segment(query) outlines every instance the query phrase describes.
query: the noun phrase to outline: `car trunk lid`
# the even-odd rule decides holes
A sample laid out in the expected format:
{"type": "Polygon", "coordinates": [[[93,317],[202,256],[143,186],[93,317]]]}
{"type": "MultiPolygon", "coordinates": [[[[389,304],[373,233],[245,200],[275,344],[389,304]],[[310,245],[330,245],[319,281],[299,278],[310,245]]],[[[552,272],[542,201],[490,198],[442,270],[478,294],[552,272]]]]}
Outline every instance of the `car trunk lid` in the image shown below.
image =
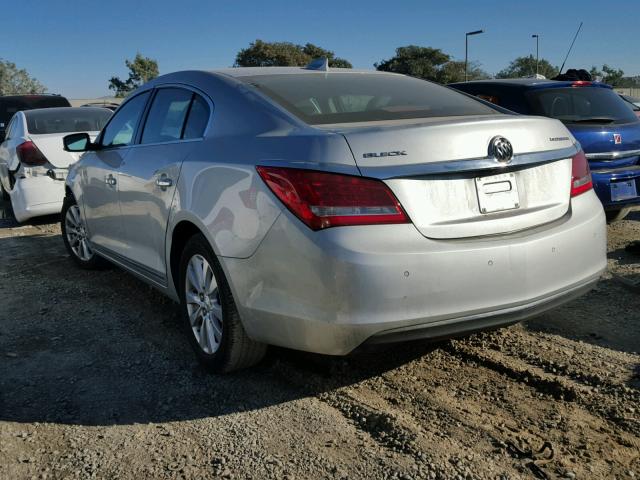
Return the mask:
{"type": "Polygon", "coordinates": [[[495,116],[440,118],[342,126],[333,126],[334,130],[343,134],[351,148],[362,175],[383,179],[393,191],[420,232],[427,237],[443,239],[502,234],[533,227],[554,221],[567,213],[570,201],[571,157],[577,150],[572,137],[560,122],[544,118],[499,115],[495,116]],[[489,155],[489,145],[496,135],[508,139],[513,147],[514,155],[512,163],[502,164],[489,155]]]}
{"type": "MultiPolygon", "coordinates": [[[[67,168],[79,159],[80,153],[68,152],[63,149],[63,137],[69,133],[56,133],[54,134],[45,134],[37,135],[33,134],[29,135],[29,139],[33,142],[42,153],[53,166],[59,168],[67,168]]],[[[92,141],[95,139],[99,132],[88,132],[92,141]]]]}

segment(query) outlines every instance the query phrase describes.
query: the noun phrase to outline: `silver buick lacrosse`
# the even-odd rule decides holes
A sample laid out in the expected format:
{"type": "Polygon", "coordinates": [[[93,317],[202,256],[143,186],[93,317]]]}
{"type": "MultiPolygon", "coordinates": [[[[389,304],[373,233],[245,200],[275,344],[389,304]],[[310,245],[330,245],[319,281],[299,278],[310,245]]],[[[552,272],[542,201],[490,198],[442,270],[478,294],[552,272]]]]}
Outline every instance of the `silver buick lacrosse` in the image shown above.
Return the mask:
{"type": "Polygon", "coordinates": [[[108,261],[124,268],[180,303],[186,331],[199,360],[214,372],[225,372],[253,365],[262,358],[268,344],[332,355],[344,355],[364,344],[445,337],[507,325],[534,316],[589,291],[606,267],[606,232],[604,211],[592,188],[589,167],[579,144],[558,120],[518,115],[427,81],[390,73],[329,68],[321,62],[305,67],[236,68],[213,71],[185,71],[161,76],[132,93],[93,142],[85,132],[64,137],[65,150],[84,153],[68,174],[62,218],[63,240],[73,260],[82,268],[98,268],[108,261]]]}

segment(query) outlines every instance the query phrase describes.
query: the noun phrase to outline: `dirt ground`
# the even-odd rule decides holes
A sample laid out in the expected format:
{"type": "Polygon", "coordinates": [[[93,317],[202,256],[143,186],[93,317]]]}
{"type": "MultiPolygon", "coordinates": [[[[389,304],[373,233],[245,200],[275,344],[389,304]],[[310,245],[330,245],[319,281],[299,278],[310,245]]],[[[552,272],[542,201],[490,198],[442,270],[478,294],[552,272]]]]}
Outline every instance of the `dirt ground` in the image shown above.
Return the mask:
{"type": "Polygon", "coordinates": [[[67,478],[399,479],[640,478],[640,295],[623,282],[640,280],[640,259],[625,252],[624,245],[640,236],[640,213],[628,219],[609,228],[609,270],[596,289],[584,297],[532,321],[494,332],[433,344],[422,342],[385,347],[344,358],[330,358],[273,348],[259,367],[227,376],[208,375],[197,364],[177,321],[177,306],[117,267],[97,272],[79,271],[66,256],[55,217],[22,226],[0,218],[0,479],[67,478]]]}

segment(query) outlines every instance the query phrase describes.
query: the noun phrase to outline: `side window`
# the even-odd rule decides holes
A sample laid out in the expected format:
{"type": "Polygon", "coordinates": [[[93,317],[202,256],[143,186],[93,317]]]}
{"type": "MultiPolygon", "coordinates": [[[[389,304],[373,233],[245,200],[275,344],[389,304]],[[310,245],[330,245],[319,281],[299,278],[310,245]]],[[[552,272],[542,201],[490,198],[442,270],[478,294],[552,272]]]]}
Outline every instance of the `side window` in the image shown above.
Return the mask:
{"type": "Polygon", "coordinates": [[[149,96],[149,92],[144,92],[131,99],[118,110],[103,131],[101,143],[103,147],[130,145],[133,141],[136,128],[149,96]]]}
{"type": "Polygon", "coordinates": [[[182,138],[185,139],[190,139],[201,138],[208,123],[210,114],[209,104],[199,95],[194,94],[194,97],[182,138]]]}
{"type": "Polygon", "coordinates": [[[181,139],[184,124],[189,108],[193,94],[191,91],[178,88],[163,88],[158,90],[153,100],[143,131],[141,143],[145,144],[163,142],[173,141],[181,139]]]}

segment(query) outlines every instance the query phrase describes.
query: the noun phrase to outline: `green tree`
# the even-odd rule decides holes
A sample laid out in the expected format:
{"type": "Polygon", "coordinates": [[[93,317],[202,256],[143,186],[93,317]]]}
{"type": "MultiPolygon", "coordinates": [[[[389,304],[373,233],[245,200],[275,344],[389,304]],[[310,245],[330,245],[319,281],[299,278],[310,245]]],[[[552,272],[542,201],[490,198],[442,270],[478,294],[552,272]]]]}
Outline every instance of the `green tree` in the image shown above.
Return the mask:
{"type": "MultiPolygon", "coordinates": [[[[515,78],[530,77],[536,74],[536,57],[530,55],[523,57],[519,57],[512,61],[507,68],[504,69],[497,73],[496,78],[515,78]]],[[[548,61],[540,57],[538,65],[538,73],[545,76],[547,78],[552,78],[558,75],[559,71],[558,67],[554,66],[548,61]]]]}
{"type": "Polygon", "coordinates": [[[591,76],[595,79],[599,76],[603,83],[606,83],[611,85],[620,87],[627,83],[624,77],[624,71],[620,69],[616,69],[605,64],[604,64],[601,71],[597,69],[597,67],[593,66],[590,71],[591,76]]]}
{"type": "MultiPolygon", "coordinates": [[[[440,78],[441,83],[445,84],[457,82],[461,82],[465,80],[465,62],[461,61],[451,60],[443,65],[441,69],[440,78]]],[[[492,78],[489,74],[481,68],[479,62],[469,62],[467,66],[467,80],[478,80],[492,78]]]]}
{"type": "Polygon", "coordinates": [[[0,60],[0,95],[32,94],[43,93],[48,89],[29,74],[25,69],[20,69],[12,62],[0,60]]]}
{"type": "Polygon", "coordinates": [[[242,49],[237,53],[234,65],[236,67],[290,66],[305,66],[314,59],[324,57],[328,59],[330,67],[339,68],[352,68],[352,64],[342,58],[336,57],[334,52],[322,48],[307,42],[304,46],[288,42],[265,42],[258,39],[254,42],[250,43],[249,47],[242,49]]]}
{"type": "Polygon", "coordinates": [[[440,81],[444,74],[443,70],[445,65],[452,60],[450,56],[439,49],[410,45],[397,48],[394,57],[375,64],[374,65],[377,70],[403,74],[423,79],[435,81],[440,81]]]}
{"type": "MultiPolygon", "coordinates": [[[[445,84],[464,80],[464,61],[451,60],[450,56],[439,49],[410,45],[397,48],[394,57],[374,65],[378,70],[398,73],[445,84]]],[[[470,62],[468,66],[468,79],[476,79],[489,78],[488,74],[482,70],[477,62],[470,62]]]]}
{"type": "Polygon", "coordinates": [[[147,82],[155,78],[159,75],[158,65],[157,61],[148,57],[145,57],[138,52],[133,60],[125,60],[125,64],[129,70],[129,77],[124,81],[117,77],[112,77],[109,81],[109,89],[114,90],[116,97],[124,97],[137,88],[147,82]]]}

